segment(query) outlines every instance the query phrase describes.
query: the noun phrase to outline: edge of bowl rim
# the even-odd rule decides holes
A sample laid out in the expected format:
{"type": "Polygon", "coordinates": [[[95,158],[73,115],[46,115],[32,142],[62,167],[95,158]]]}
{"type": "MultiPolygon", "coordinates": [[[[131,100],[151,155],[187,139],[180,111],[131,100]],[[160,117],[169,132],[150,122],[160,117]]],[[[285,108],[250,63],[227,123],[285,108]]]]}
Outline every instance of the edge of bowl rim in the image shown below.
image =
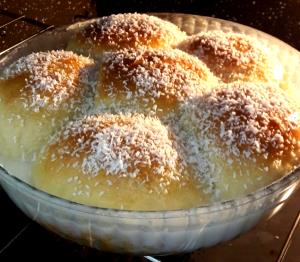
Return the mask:
{"type": "Polygon", "coordinates": [[[237,208],[263,199],[276,193],[287,190],[292,185],[300,179],[300,166],[295,169],[291,172],[280,179],[275,181],[271,184],[256,191],[239,198],[230,200],[213,202],[213,203],[187,209],[156,211],[145,211],[125,210],[109,208],[104,208],[95,206],[91,206],[78,203],[52,195],[33,186],[10,174],[0,165],[0,183],[3,180],[13,186],[18,186],[17,190],[33,194],[32,197],[36,197],[36,201],[42,200],[51,202],[51,204],[58,205],[63,208],[71,209],[76,212],[123,218],[141,219],[145,219],[149,218],[153,219],[179,218],[197,214],[208,214],[237,208]]]}

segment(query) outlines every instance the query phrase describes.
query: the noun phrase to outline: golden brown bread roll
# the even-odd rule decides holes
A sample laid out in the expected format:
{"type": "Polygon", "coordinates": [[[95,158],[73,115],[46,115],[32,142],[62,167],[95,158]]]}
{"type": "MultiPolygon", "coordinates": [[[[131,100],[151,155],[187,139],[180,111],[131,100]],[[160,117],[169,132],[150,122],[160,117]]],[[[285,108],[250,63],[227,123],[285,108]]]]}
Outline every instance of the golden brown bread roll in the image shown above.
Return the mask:
{"type": "Polygon", "coordinates": [[[71,52],[61,51],[53,51],[49,52],[44,52],[34,53],[19,59],[5,69],[2,73],[0,81],[0,141],[1,155],[26,159],[34,158],[35,152],[41,148],[46,142],[50,135],[61,126],[64,121],[79,113],[84,109],[82,104],[89,91],[88,86],[84,83],[87,79],[87,71],[93,64],[92,60],[75,54],[71,52]]]}
{"type": "Polygon", "coordinates": [[[227,86],[221,86],[196,99],[194,104],[183,119],[183,123],[190,136],[192,128],[196,134],[195,142],[198,147],[198,156],[192,155],[196,159],[198,173],[210,181],[219,199],[224,200],[238,197],[254,191],[267,185],[291,171],[300,161],[300,120],[298,108],[285,95],[281,89],[265,85],[245,83],[234,83],[227,86]]]}
{"type": "Polygon", "coordinates": [[[117,50],[124,48],[136,48],[140,47],[157,48],[163,48],[175,46],[186,37],[186,34],[180,30],[177,26],[170,22],[161,19],[157,17],[144,14],[130,13],[125,14],[120,14],[103,17],[84,27],[71,39],[68,45],[68,49],[78,52],[85,55],[89,55],[100,58],[103,52],[117,50]]]}
{"type": "Polygon", "coordinates": [[[211,31],[197,34],[190,37],[186,40],[179,44],[178,48],[197,57],[207,65],[214,74],[220,78],[223,82],[228,83],[236,81],[261,82],[280,81],[283,77],[283,69],[279,61],[273,59],[266,48],[255,39],[243,34],[233,33],[226,33],[222,31],[211,31]]]}
{"type": "Polygon", "coordinates": [[[179,50],[172,49],[168,50],[123,49],[119,51],[105,53],[100,67],[99,82],[96,94],[95,104],[102,109],[114,107],[114,111],[127,110],[137,112],[149,113],[154,113],[159,116],[165,116],[170,112],[176,110],[189,99],[201,94],[205,90],[209,89],[217,83],[217,80],[203,63],[197,59],[179,50]]]}
{"type": "Polygon", "coordinates": [[[32,180],[33,185],[54,195],[80,203],[93,206],[133,210],[156,210],[179,209],[197,206],[209,199],[209,195],[204,194],[201,189],[201,185],[197,178],[188,173],[187,169],[176,148],[176,144],[167,128],[157,119],[140,115],[115,115],[103,114],[87,116],[81,120],[69,123],[46,149],[44,153],[34,165],[32,180]]]}

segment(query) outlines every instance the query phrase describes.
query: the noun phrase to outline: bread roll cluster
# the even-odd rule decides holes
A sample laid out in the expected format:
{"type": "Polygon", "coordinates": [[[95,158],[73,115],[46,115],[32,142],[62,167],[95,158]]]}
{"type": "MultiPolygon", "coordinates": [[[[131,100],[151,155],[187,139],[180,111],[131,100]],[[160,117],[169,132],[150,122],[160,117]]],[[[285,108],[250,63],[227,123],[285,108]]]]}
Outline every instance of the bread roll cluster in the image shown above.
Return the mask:
{"type": "Polygon", "coordinates": [[[83,204],[108,208],[132,210],[170,210],[190,208],[213,202],[236,198],[255,191],[285,175],[300,163],[300,108],[280,86],[284,70],[282,66],[258,40],[242,34],[214,31],[188,36],[174,24],[149,15],[135,13],[113,15],[94,20],[80,28],[69,41],[66,51],[62,50],[34,53],[20,59],[10,65],[0,75],[0,141],[1,155],[20,161],[32,161],[31,183],[36,187],[56,196],[83,204]]]}

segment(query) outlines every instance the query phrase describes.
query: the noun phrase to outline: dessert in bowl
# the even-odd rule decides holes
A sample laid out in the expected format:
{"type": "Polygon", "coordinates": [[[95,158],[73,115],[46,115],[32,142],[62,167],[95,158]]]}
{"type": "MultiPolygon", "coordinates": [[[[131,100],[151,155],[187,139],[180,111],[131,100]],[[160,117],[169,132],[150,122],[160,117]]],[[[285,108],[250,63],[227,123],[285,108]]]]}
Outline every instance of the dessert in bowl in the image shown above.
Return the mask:
{"type": "MultiPolygon", "coordinates": [[[[227,36],[233,34],[246,39],[253,38],[261,44],[251,46],[251,52],[262,54],[263,58],[244,54],[233,57],[250,57],[251,67],[235,60],[233,70],[225,79],[202,57],[188,51],[188,43],[195,43],[175,26],[170,26],[172,39],[153,46],[150,39],[157,34],[141,34],[145,28],[145,21],[133,23],[131,13],[83,22],[49,32],[34,39],[2,58],[3,70],[12,67],[30,56],[50,56],[54,52],[59,53],[56,62],[67,54],[75,59],[79,65],[84,60],[87,64],[83,75],[78,76],[79,85],[71,85],[75,89],[86,90],[74,95],[79,102],[74,106],[66,100],[64,108],[71,113],[49,131],[48,140],[38,144],[35,149],[36,157],[23,159],[20,155],[0,152],[2,166],[0,180],[3,187],[16,204],[29,216],[46,227],[62,236],[101,250],[139,254],[166,254],[191,251],[203,247],[211,246],[234,237],[250,229],[264,216],[278,210],[297,187],[299,180],[299,106],[289,90],[296,90],[299,82],[296,71],[300,58],[298,52],[278,40],[253,29],[222,20],[185,15],[160,15],[178,23],[179,28],[190,28],[189,33],[209,32],[218,30],[227,36]],[[139,42],[129,46],[122,40],[112,47],[108,47],[104,34],[120,28],[130,36],[133,31],[139,42]],[[80,41],[88,32],[100,43],[94,48],[92,41],[80,41]],[[246,75],[237,80],[234,72],[241,76],[239,65],[246,69],[246,75]],[[279,69],[275,75],[271,61],[275,61],[279,69]],[[259,52],[260,45],[267,49],[269,53],[259,52]],[[127,18],[135,27],[125,26],[127,18]],[[69,51],[50,51],[62,48],[69,51]],[[146,37],[148,41],[141,41],[139,37],[146,37]],[[136,30],[140,24],[143,30],[136,30]]],[[[159,26],[161,19],[135,14],[139,18],[159,26]]],[[[53,71],[45,79],[58,82],[62,79],[53,71]]],[[[47,96],[38,96],[42,102],[55,103],[47,96]]],[[[20,146],[11,143],[11,147],[17,152],[20,146]]],[[[4,132],[13,141],[13,132],[4,132]]],[[[165,29],[167,23],[161,22],[161,27],[165,29]]],[[[40,137],[30,132],[29,137],[40,137]]],[[[7,105],[7,111],[15,109],[7,105]]],[[[68,64],[62,68],[72,69],[68,64]]],[[[38,115],[37,119],[45,117],[38,115]]]]}

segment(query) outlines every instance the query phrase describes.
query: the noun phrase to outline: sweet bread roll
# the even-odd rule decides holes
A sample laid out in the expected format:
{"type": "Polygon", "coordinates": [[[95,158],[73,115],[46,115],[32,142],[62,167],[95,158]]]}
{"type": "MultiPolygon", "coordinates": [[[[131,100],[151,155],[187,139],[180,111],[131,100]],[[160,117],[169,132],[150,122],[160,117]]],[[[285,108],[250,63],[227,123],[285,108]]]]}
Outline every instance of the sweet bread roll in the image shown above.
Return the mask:
{"type": "Polygon", "coordinates": [[[46,149],[44,153],[34,165],[33,169],[32,182],[34,186],[51,194],[83,204],[107,208],[134,210],[157,210],[178,209],[196,206],[208,200],[208,196],[200,190],[200,183],[196,178],[189,174],[176,148],[176,144],[167,128],[157,119],[140,115],[115,115],[104,114],[87,116],[80,120],[72,122],[64,129],[58,135],[46,149]]]}
{"type": "Polygon", "coordinates": [[[146,113],[150,112],[160,116],[165,116],[170,112],[176,110],[182,104],[193,97],[197,96],[217,83],[217,80],[203,63],[197,59],[179,50],[172,49],[166,50],[123,49],[115,52],[108,52],[104,54],[102,63],[100,67],[99,82],[96,94],[95,104],[101,108],[107,108],[114,107],[115,111],[126,110],[146,113]]]}
{"type": "Polygon", "coordinates": [[[214,74],[220,78],[223,82],[228,83],[236,81],[259,82],[264,82],[277,81],[283,79],[283,69],[279,61],[274,60],[269,53],[268,49],[263,46],[255,39],[243,34],[233,33],[227,33],[220,31],[212,31],[208,32],[204,32],[190,37],[177,46],[182,50],[197,57],[207,65],[214,74]]]}
{"type": "Polygon", "coordinates": [[[103,17],[88,25],[82,28],[69,42],[68,49],[87,55],[101,57],[103,52],[117,50],[125,48],[136,48],[140,47],[157,48],[163,48],[175,46],[186,37],[186,34],[180,30],[177,26],[170,22],[161,19],[157,17],[144,14],[129,13],[127,14],[120,14],[103,17]]]}
{"type": "Polygon", "coordinates": [[[283,176],[293,169],[300,161],[300,116],[296,106],[286,97],[282,90],[271,86],[245,83],[234,83],[227,86],[221,86],[202,96],[197,98],[188,118],[190,119],[190,126],[186,128],[195,130],[199,151],[198,162],[198,171],[202,176],[211,181],[218,197],[222,200],[234,198],[253,192],[262,187],[283,176]]]}
{"type": "Polygon", "coordinates": [[[85,83],[88,76],[88,70],[93,64],[92,60],[75,54],[71,52],[59,51],[52,51],[50,52],[44,52],[34,53],[19,59],[6,68],[2,73],[0,80],[0,146],[1,150],[0,154],[8,157],[28,159],[34,157],[36,151],[40,149],[52,133],[61,126],[64,121],[80,113],[84,109],[82,104],[89,91],[88,87],[85,83]]]}

